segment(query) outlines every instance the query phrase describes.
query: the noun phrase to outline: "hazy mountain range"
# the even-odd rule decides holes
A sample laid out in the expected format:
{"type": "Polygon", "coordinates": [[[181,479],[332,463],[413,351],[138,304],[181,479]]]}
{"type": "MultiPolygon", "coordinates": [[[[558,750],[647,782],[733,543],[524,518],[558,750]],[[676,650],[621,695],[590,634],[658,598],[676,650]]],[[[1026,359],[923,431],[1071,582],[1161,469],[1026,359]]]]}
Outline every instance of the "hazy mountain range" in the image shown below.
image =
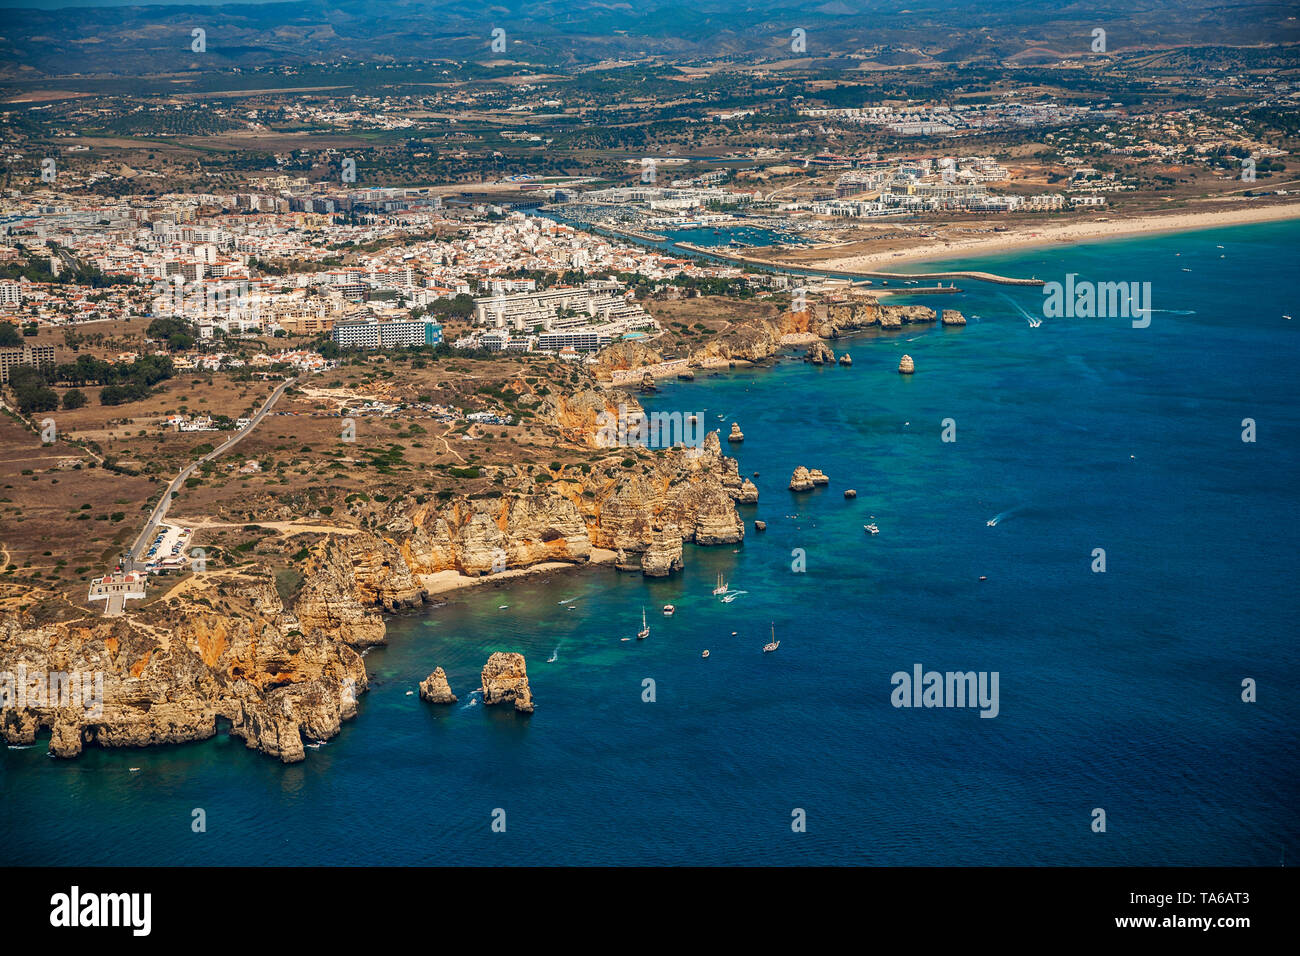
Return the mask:
{"type": "Polygon", "coordinates": [[[1049,60],[1088,52],[1095,27],[1106,30],[1109,51],[1179,45],[1249,45],[1300,40],[1294,4],[1282,2],[1219,2],[1215,0],[1135,0],[1131,2],[1046,4],[1038,0],[978,0],[966,4],[941,0],[667,0],[508,0],[487,4],[469,0],[248,3],[124,5],[56,6],[60,0],[23,4],[18,0],[0,0],[6,7],[0,44],[0,70],[10,79],[73,74],[137,75],[161,72],[278,66],[344,58],[380,62],[446,59],[459,61],[522,60],[536,63],[571,64],[661,56],[678,60],[819,58],[855,54],[886,66],[914,62],[993,61],[1029,57],[1049,60]],[[492,29],[505,29],[506,53],[490,50],[492,29]],[[794,28],[806,31],[806,55],[791,49],[794,28]],[[191,31],[206,30],[206,51],[192,52],[191,31]]]}

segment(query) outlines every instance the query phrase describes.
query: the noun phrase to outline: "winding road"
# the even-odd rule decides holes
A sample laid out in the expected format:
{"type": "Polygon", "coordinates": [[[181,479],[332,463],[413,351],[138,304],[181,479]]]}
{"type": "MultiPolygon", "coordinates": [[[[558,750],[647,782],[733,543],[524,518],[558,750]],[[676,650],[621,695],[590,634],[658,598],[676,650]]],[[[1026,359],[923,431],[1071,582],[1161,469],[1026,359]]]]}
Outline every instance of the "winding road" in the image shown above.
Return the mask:
{"type": "Polygon", "coordinates": [[[257,426],[287,389],[296,379],[291,377],[276,387],[258,411],[253,415],[248,424],[215,449],[187,465],[168,486],[150,514],[139,536],[124,555],[122,565],[123,571],[142,569],[144,564],[138,557],[145,552],[159,525],[164,519],[174,496],[198,467],[222,455],[240,441],[257,426]]]}

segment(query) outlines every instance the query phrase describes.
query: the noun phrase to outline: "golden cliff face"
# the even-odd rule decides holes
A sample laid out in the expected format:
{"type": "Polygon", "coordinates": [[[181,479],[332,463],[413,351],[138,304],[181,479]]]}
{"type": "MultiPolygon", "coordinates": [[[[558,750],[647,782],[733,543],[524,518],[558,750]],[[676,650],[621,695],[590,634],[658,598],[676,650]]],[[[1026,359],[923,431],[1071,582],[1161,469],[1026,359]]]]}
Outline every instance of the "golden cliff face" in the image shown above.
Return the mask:
{"type": "Polygon", "coordinates": [[[441,504],[394,501],[377,511],[381,532],[330,537],[313,552],[307,584],[294,610],[306,630],[346,624],[355,635],[369,635],[374,627],[376,606],[390,610],[420,602],[419,576],[448,570],[474,577],[549,562],[587,563],[594,548],[638,553],[646,551],[668,525],[676,526],[682,540],[704,545],[731,544],[744,540],[744,525],[733,505],[751,493],[739,476],[735,460],[722,456],[717,432],[707,434],[701,448],[675,448],[641,459],[611,475],[599,467],[580,479],[539,484],[525,479],[493,498],[456,498],[441,504]]]}
{"type": "Polygon", "coordinates": [[[937,318],[934,310],[924,306],[913,305],[903,306],[882,306],[877,299],[871,296],[863,296],[845,301],[828,303],[825,320],[815,326],[814,330],[821,338],[835,338],[843,334],[871,327],[886,329],[897,329],[906,324],[921,324],[934,322],[937,318]]]}
{"type": "MultiPolygon", "coordinates": [[[[74,757],[86,746],[128,747],[202,740],[214,736],[223,720],[248,746],[288,762],[305,759],[304,740],[331,738],[355,712],[368,679],[359,649],[385,641],[384,613],[421,604],[427,596],[420,576],[446,570],[476,576],[548,562],[587,563],[596,547],[628,553],[648,575],[665,575],[680,567],[684,540],[704,545],[737,543],[745,533],[734,503],[749,494],[733,460],[722,455],[716,431],[697,448],[679,447],[655,453],[619,447],[575,477],[544,482],[517,473],[496,497],[457,498],[435,504],[408,498],[369,503],[360,518],[371,531],[326,535],[311,544],[301,565],[302,582],[293,598],[282,600],[269,567],[185,579],[170,595],[111,620],[92,615],[40,626],[17,617],[0,620],[0,675],[70,673],[98,675],[102,690],[90,708],[77,701],[24,694],[22,700],[0,700],[0,738],[11,744],[32,744],[42,729],[50,729],[53,754],[74,757]]],[[[593,415],[596,405],[576,403],[593,415]]]]}
{"type": "Polygon", "coordinates": [[[350,646],[347,628],[310,634],[298,628],[281,604],[266,570],[231,581],[231,593],[194,600],[183,599],[111,620],[92,618],[33,627],[13,618],[0,622],[0,674],[22,675],[25,685],[20,697],[16,687],[0,713],[0,736],[9,744],[32,744],[40,728],[51,728],[51,752],[60,757],[76,757],[88,743],[109,747],[133,747],[207,739],[217,732],[218,718],[229,721],[231,732],[250,746],[288,762],[304,759],[303,738],[327,739],[338,733],[341,722],[356,714],[356,698],[368,682],[360,655],[350,646]],[[83,693],[49,692],[48,674],[77,676],[83,693]]]}

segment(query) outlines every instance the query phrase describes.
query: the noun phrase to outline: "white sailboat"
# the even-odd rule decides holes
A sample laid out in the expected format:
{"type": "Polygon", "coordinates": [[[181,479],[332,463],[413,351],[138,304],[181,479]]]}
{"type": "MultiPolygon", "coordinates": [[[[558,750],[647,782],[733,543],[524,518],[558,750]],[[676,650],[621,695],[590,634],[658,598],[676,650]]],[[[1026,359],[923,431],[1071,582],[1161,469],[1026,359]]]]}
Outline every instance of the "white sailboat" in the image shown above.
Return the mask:
{"type": "Polygon", "coordinates": [[[775,638],[774,629],[774,622],[772,625],[772,640],[762,648],[764,653],[774,652],[779,648],[780,642],[775,638]]]}
{"type": "Polygon", "coordinates": [[[643,606],[643,627],[637,634],[637,638],[640,640],[646,639],[650,633],[650,629],[646,620],[646,614],[643,606]]]}
{"type": "Polygon", "coordinates": [[[728,593],[727,592],[728,586],[720,572],[717,579],[717,584],[711,593],[716,596],[728,593]]]}

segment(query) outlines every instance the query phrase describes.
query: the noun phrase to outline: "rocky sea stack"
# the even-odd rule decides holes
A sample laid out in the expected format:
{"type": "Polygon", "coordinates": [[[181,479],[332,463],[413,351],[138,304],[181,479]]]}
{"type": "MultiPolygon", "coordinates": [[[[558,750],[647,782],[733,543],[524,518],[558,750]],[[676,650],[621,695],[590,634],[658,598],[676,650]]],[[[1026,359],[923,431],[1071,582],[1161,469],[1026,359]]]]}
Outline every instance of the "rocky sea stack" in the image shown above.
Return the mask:
{"type": "Polygon", "coordinates": [[[915,365],[911,356],[906,354],[901,358],[898,369],[900,374],[905,374],[909,375],[914,373],[915,365]]]}
{"type": "Polygon", "coordinates": [[[852,359],[850,353],[845,353],[839,357],[839,365],[847,367],[852,365],[852,359]]]}
{"type": "Polygon", "coordinates": [[[419,684],[419,698],[432,703],[443,704],[451,704],[456,703],[458,699],[451,690],[444,670],[440,667],[436,667],[430,675],[419,684]]]}
{"type": "Polygon", "coordinates": [[[828,476],[818,469],[809,469],[804,466],[799,466],[793,472],[789,487],[791,491],[806,491],[818,486],[824,486],[830,483],[828,476]]]}
{"type": "Polygon", "coordinates": [[[822,342],[817,342],[810,346],[805,356],[805,361],[815,365],[835,364],[836,360],[835,356],[832,350],[822,342]]]}
{"type": "Polygon", "coordinates": [[[966,326],[967,320],[959,310],[945,309],[942,313],[941,321],[943,326],[966,326]]]}
{"type": "Polygon", "coordinates": [[[762,520],[755,520],[754,523],[755,530],[759,532],[763,532],[766,530],[767,526],[766,522],[762,520]]]}
{"type": "Polygon", "coordinates": [[[641,567],[643,574],[648,577],[667,577],[672,571],[680,570],[683,566],[683,556],[682,537],[678,528],[674,525],[669,525],[654,532],[650,545],[642,554],[641,567]]]}
{"type": "Polygon", "coordinates": [[[489,705],[513,701],[516,712],[533,713],[534,707],[526,671],[526,663],[523,654],[508,652],[495,652],[490,656],[481,673],[484,704],[489,705]]]}
{"type": "Polygon", "coordinates": [[[852,489],[846,489],[844,492],[844,498],[848,499],[852,499],[856,498],[857,494],[856,490],[852,489]]]}
{"type": "Polygon", "coordinates": [[[730,433],[727,440],[734,443],[739,443],[744,441],[744,435],[741,431],[738,423],[732,422],[730,433]]]}

